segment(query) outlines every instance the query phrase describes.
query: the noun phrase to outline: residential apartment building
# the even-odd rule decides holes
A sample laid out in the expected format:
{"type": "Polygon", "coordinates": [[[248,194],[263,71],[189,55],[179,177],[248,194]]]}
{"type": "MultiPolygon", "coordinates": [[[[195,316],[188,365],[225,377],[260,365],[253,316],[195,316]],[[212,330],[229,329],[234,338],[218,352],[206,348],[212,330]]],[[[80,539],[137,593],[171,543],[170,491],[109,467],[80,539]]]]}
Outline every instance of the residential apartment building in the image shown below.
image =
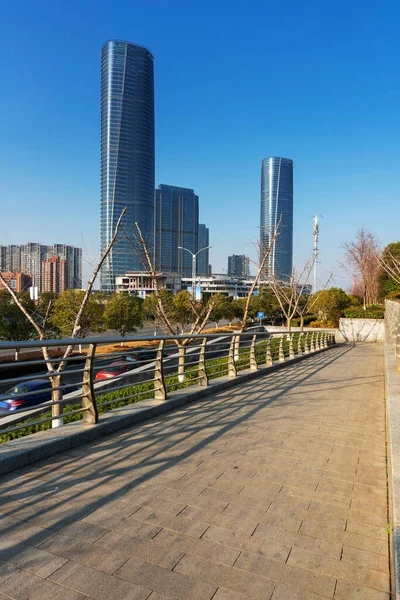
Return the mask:
{"type": "Polygon", "coordinates": [[[233,255],[228,257],[228,276],[232,277],[247,278],[249,277],[249,257],[242,255],[233,255]]]}
{"type": "Polygon", "coordinates": [[[60,260],[60,256],[55,256],[42,260],[42,273],[41,292],[54,292],[58,293],[67,290],[67,260],[60,260]]]}

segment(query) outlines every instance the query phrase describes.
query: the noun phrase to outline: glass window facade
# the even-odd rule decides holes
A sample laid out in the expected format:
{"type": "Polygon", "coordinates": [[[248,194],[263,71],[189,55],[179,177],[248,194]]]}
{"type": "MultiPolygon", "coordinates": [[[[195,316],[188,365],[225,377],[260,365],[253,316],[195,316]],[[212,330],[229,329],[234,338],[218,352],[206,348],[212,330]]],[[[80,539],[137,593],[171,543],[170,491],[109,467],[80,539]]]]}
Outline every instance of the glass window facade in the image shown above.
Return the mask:
{"type": "Polygon", "coordinates": [[[198,250],[199,208],[199,199],[192,189],[178,187],[161,184],[156,191],[155,248],[155,261],[157,270],[162,272],[175,273],[188,277],[192,275],[192,258],[188,252],[179,250],[179,246],[186,248],[195,254],[198,250]]]}
{"type": "Polygon", "coordinates": [[[154,178],[155,164],[154,131],[154,75],[153,56],[146,48],[125,42],[113,40],[103,45],[101,59],[101,250],[105,251],[113,235],[116,223],[123,208],[128,207],[123,222],[123,232],[119,237],[101,270],[101,289],[107,293],[115,290],[115,277],[130,271],[143,270],[143,265],[126,237],[134,233],[136,221],[139,225],[151,251],[154,243],[154,178]]]}
{"type": "Polygon", "coordinates": [[[279,157],[272,157],[263,160],[261,166],[261,205],[260,228],[260,247],[262,255],[268,247],[280,218],[281,222],[278,235],[268,261],[268,269],[270,274],[282,281],[289,281],[291,276],[293,260],[293,160],[279,157]]]}
{"type": "MultiPolygon", "coordinates": [[[[197,259],[197,275],[208,275],[210,271],[209,260],[209,250],[207,249],[199,253],[197,259]]],[[[209,240],[209,230],[205,224],[199,224],[198,239],[198,249],[199,251],[204,248],[206,248],[210,245],[209,240]]]]}

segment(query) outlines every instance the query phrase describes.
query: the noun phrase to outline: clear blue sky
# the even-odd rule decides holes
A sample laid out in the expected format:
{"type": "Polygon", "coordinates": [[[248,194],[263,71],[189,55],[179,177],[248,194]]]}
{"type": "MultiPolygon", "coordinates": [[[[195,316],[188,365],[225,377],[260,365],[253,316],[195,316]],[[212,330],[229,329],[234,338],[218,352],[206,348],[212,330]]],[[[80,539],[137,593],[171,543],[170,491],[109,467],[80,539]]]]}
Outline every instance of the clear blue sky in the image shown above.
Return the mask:
{"type": "Polygon", "coordinates": [[[210,227],[211,256],[214,272],[226,267],[228,253],[245,253],[254,256],[259,222],[260,161],[272,154],[293,158],[295,173],[295,261],[298,266],[307,256],[312,244],[312,214],[316,211],[324,216],[321,226],[321,275],[333,268],[337,273],[336,283],[346,285],[338,267],[341,242],[351,239],[361,224],[376,233],[382,244],[400,239],[399,222],[400,59],[399,32],[400,6],[395,2],[326,0],[249,1],[125,0],[117,2],[85,0],[63,2],[22,0],[16,3],[3,2],[0,11],[1,66],[0,123],[0,168],[1,228],[0,243],[61,242],[83,246],[92,258],[99,247],[100,175],[100,47],[107,39],[116,38],[146,45],[155,55],[156,109],[156,182],[193,187],[200,196],[200,219],[210,227]]]}

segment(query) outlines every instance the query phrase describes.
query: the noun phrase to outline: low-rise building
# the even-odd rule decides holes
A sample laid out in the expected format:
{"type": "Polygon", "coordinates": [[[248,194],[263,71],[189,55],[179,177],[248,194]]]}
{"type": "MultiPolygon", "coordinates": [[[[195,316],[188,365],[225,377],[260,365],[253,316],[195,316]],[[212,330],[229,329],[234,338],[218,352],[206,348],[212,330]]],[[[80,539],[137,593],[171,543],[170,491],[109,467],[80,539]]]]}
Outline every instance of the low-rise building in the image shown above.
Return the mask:
{"type": "MultiPolygon", "coordinates": [[[[29,291],[29,289],[32,285],[32,276],[29,274],[21,272],[2,272],[1,274],[13,290],[17,293],[24,291],[29,291]]],[[[5,289],[4,284],[0,280],[0,290],[5,289]]]]}
{"type": "MultiPolygon", "coordinates": [[[[155,288],[152,276],[147,272],[129,272],[124,275],[116,277],[116,291],[119,293],[128,293],[132,295],[137,295],[143,298],[150,294],[154,293],[155,288]]],[[[181,277],[175,274],[159,273],[157,276],[157,283],[158,289],[164,289],[170,291],[171,293],[175,293],[181,290],[181,277]]]]}

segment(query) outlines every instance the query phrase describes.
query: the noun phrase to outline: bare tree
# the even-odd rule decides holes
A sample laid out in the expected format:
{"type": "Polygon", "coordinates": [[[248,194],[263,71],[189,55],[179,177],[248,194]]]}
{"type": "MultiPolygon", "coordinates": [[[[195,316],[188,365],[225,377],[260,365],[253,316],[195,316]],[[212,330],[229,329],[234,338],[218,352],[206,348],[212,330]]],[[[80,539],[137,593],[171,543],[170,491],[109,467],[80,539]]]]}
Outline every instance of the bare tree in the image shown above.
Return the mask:
{"type": "MultiPolygon", "coordinates": [[[[138,223],[135,223],[136,231],[133,235],[125,234],[135,253],[136,253],[144,268],[151,278],[157,305],[157,315],[159,320],[171,335],[176,336],[173,319],[164,302],[160,293],[159,280],[157,276],[157,272],[146,241],[138,223]]],[[[186,299],[187,303],[187,307],[191,312],[193,317],[188,336],[201,334],[208,322],[215,303],[213,298],[206,304],[196,302],[189,293],[186,299]]],[[[185,348],[190,342],[190,338],[175,337],[174,340],[178,347],[178,377],[182,382],[185,372],[185,348]]]]}
{"type": "Polygon", "coordinates": [[[265,249],[260,249],[260,263],[256,275],[247,295],[246,302],[241,323],[240,330],[242,333],[245,328],[249,310],[250,302],[255,290],[255,289],[259,282],[261,275],[266,272],[266,267],[267,261],[274,247],[275,242],[279,234],[279,229],[282,218],[282,214],[276,226],[268,247],[265,249]]]}
{"type": "Polygon", "coordinates": [[[377,239],[374,234],[361,227],[356,234],[355,240],[351,242],[345,242],[342,246],[345,251],[344,256],[345,264],[343,265],[346,270],[353,275],[359,284],[361,289],[364,309],[367,305],[377,303],[379,292],[379,283],[378,279],[380,267],[380,251],[377,239]]]}
{"type": "MultiPolygon", "coordinates": [[[[60,403],[62,400],[61,379],[61,375],[67,364],[67,360],[73,349],[73,344],[69,344],[66,348],[59,362],[57,368],[54,367],[48,348],[44,346],[41,348],[48,372],[52,374],[50,378],[52,387],[52,400],[54,403],[52,407],[52,417],[57,417],[52,420],[52,426],[57,427],[63,424],[62,416],[62,406],[60,403]]],[[[79,337],[80,323],[93,288],[94,283],[102,265],[109,254],[118,236],[121,224],[126,209],[125,207],[122,211],[115,227],[114,234],[107,247],[96,266],[89,281],[72,329],[71,339],[75,339],[79,337]]],[[[49,305],[44,318],[41,322],[25,308],[18,297],[9,284],[0,273],[0,280],[8,291],[16,304],[37,332],[39,340],[46,340],[46,324],[51,305],[49,305]]]]}
{"type": "MultiPolygon", "coordinates": [[[[277,277],[266,274],[270,286],[273,291],[287,322],[287,326],[290,332],[291,326],[291,322],[297,312],[299,312],[300,299],[303,297],[304,291],[309,281],[310,277],[315,261],[315,257],[305,262],[305,266],[297,272],[293,267],[289,283],[281,282],[277,277]]],[[[304,321],[304,313],[303,314],[304,321]]]]}
{"type": "Polygon", "coordinates": [[[380,265],[383,270],[400,286],[400,260],[398,256],[394,255],[388,246],[384,251],[380,257],[380,265]]]}
{"type": "Polygon", "coordinates": [[[315,293],[311,295],[303,296],[305,298],[305,302],[301,303],[300,301],[298,302],[296,312],[300,318],[300,331],[304,331],[304,317],[308,314],[312,314],[313,307],[316,305],[321,294],[327,287],[332,277],[332,273],[331,272],[323,287],[315,293]]]}

